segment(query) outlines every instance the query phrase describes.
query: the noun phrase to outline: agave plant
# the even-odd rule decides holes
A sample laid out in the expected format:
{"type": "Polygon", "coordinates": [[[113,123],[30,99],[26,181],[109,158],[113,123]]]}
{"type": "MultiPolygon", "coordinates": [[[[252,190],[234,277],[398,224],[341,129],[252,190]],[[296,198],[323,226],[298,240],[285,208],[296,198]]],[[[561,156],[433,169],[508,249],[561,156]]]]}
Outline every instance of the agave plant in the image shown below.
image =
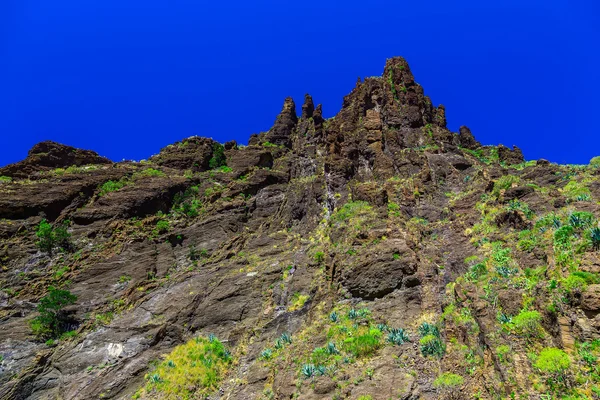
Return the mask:
{"type": "Polygon", "coordinates": [[[327,368],[324,366],[320,365],[316,367],[316,371],[315,374],[318,376],[322,376],[326,374],[327,372],[327,368]]]}
{"type": "Polygon", "coordinates": [[[272,351],[269,347],[261,352],[260,357],[261,358],[265,360],[270,360],[272,357],[273,352],[272,351]]]}
{"type": "Polygon", "coordinates": [[[497,316],[497,318],[499,322],[504,324],[509,323],[512,321],[512,318],[501,312],[499,312],[497,316]]]}
{"type": "Polygon", "coordinates": [[[554,215],[552,218],[552,225],[554,229],[558,229],[563,225],[558,217],[559,216],[554,215]]]}
{"type": "Polygon", "coordinates": [[[174,368],[175,367],[175,363],[171,360],[170,359],[167,363],[167,364],[170,368],[174,368]]]}
{"type": "Polygon", "coordinates": [[[335,343],[331,342],[329,342],[326,347],[326,350],[329,355],[332,355],[339,354],[339,351],[336,346],[335,343]]]}
{"type": "Polygon", "coordinates": [[[153,373],[155,374],[150,375],[148,379],[150,382],[151,383],[160,383],[162,380],[159,374],[157,373],[153,373]]]}
{"type": "Polygon", "coordinates": [[[404,330],[400,328],[401,329],[392,328],[389,332],[387,337],[387,341],[392,344],[396,345],[400,345],[405,343],[409,341],[409,337],[408,336],[404,330]]]}
{"type": "Polygon", "coordinates": [[[591,197],[590,195],[586,193],[587,194],[582,194],[577,196],[575,200],[578,202],[591,201],[591,197]]]}
{"type": "Polygon", "coordinates": [[[307,379],[312,377],[315,376],[316,372],[317,372],[316,367],[312,364],[306,364],[302,366],[302,370],[301,371],[303,376],[307,379]]]}
{"type": "Polygon", "coordinates": [[[292,340],[291,336],[287,333],[282,333],[282,335],[280,337],[281,341],[286,344],[291,344],[292,342],[292,340]]]}
{"type": "Polygon", "coordinates": [[[348,318],[353,320],[359,317],[359,316],[358,312],[354,309],[350,309],[348,313],[348,318]]]}
{"type": "Polygon", "coordinates": [[[594,218],[593,214],[586,212],[577,211],[572,213],[569,217],[569,224],[575,228],[586,228],[592,225],[594,218]]]}
{"type": "Polygon", "coordinates": [[[444,354],[446,349],[445,345],[440,338],[432,334],[430,334],[423,337],[420,341],[420,350],[423,356],[434,356],[440,358],[442,358],[444,354]]]}
{"type": "Polygon", "coordinates": [[[418,328],[419,334],[422,337],[429,335],[432,335],[438,337],[440,336],[439,329],[436,325],[427,322],[423,322],[418,328]]]}
{"type": "Polygon", "coordinates": [[[335,323],[336,322],[338,321],[338,315],[334,310],[329,316],[330,321],[335,323]]]}
{"type": "Polygon", "coordinates": [[[385,324],[383,323],[381,323],[377,325],[377,329],[381,331],[381,332],[385,332],[388,331],[389,327],[385,324]]]}
{"type": "Polygon", "coordinates": [[[600,248],[600,229],[599,227],[595,227],[590,230],[590,237],[594,250],[599,250],[600,248]]]}
{"type": "Polygon", "coordinates": [[[501,276],[505,278],[507,278],[517,273],[519,269],[514,268],[510,268],[506,266],[497,266],[496,268],[496,272],[501,276]]]}

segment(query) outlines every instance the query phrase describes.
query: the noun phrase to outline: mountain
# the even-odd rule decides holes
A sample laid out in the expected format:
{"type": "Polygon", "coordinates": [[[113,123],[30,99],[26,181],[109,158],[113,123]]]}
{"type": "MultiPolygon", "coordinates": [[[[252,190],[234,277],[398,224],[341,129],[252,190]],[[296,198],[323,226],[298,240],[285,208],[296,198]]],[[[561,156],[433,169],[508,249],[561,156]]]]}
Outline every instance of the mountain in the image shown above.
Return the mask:
{"type": "Polygon", "coordinates": [[[447,130],[444,106],[434,106],[402,57],[387,60],[382,76],[359,80],[336,116],[327,120],[308,94],[298,117],[293,99],[287,98],[271,130],[249,137],[248,147],[195,136],[168,146],[147,161],[114,163],[94,153],[51,142],[36,144],[25,160],[0,169],[0,398],[5,399],[413,399],[591,399],[600,397],[600,227],[600,171],[597,158],[585,166],[559,165],[543,160],[525,161],[518,147],[482,146],[466,126],[457,133],[447,130]]]}

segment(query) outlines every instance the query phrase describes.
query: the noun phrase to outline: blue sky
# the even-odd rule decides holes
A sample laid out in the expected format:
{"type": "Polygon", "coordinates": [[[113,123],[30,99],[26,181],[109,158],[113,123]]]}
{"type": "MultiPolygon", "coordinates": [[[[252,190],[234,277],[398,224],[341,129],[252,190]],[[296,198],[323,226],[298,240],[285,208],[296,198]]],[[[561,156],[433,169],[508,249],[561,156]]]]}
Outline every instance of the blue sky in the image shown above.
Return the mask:
{"type": "Polygon", "coordinates": [[[234,138],[244,144],[251,133],[269,129],[287,96],[293,96],[300,108],[304,93],[311,93],[316,103],[322,103],[326,118],[337,114],[344,96],[354,87],[357,77],[381,75],[386,58],[398,55],[406,57],[417,79],[435,104],[446,105],[449,128],[455,132],[464,123],[483,144],[519,145],[528,159],[546,158],[555,162],[585,163],[600,152],[600,77],[600,6],[598,1],[436,1],[322,1],[318,2],[254,1],[207,2],[195,0],[37,0],[2,0],[0,10],[0,165],[21,160],[34,143],[47,139],[94,150],[114,160],[148,158],[163,146],[192,135],[208,136],[223,142],[234,138]]]}

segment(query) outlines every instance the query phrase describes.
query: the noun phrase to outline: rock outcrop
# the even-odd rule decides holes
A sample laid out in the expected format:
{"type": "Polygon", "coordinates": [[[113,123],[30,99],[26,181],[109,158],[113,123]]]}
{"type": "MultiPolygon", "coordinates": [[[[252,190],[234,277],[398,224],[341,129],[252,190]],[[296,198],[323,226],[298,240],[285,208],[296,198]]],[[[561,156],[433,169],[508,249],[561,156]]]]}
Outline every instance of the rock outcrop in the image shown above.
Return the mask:
{"type": "Polygon", "coordinates": [[[169,146],[147,161],[113,163],[93,152],[47,142],[34,146],[25,160],[0,169],[0,323],[0,399],[185,398],[236,399],[439,399],[459,393],[480,398],[537,398],[550,391],[592,393],[597,375],[576,349],[590,351],[588,361],[599,355],[591,341],[600,338],[597,240],[600,188],[595,167],[560,166],[543,160],[526,162],[518,147],[482,146],[464,125],[457,134],[448,129],[444,106],[434,106],[403,58],[388,59],[382,76],[359,80],[335,117],[324,120],[321,106],[306,94],[298,117],[294,101],[288,97],[271,130],[250,136],[247,146],[195,136],[169,146]],[[533,364],[531,355],[546,347],[563,347],[572,362],[563,386],[547,385],[549,376],[533,364]],[[57,287],[77,297],[60,308],[60,332],[34,332],[39,303],[57,287]],[[439,385],[441,373],[456,385],[439,385]],[[214,344],[218,338],[228,351],[214,344]]]}

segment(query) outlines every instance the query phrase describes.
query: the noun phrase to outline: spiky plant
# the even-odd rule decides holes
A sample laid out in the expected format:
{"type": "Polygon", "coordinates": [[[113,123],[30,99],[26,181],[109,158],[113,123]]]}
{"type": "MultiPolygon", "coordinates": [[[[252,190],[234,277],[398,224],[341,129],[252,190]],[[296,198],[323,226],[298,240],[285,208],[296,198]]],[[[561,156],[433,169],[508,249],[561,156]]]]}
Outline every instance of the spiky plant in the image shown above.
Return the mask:
{"type": "Polygon", "coordinates": [[[317,370],[315,366],[312,364],[306,364],[304,365],[303,365],[301,370],[302,374],[305,378],[306,379],[312,378],[316,374],[317,370]]]}
{"type": "Polygon", "coordinates": [[[433,335],[437,337],[439,337],[440,336],[439,329],[435,324],[432,324],[427,322],[423,322],[418,328],[419,334],[422,337],[429,335],[433,335]]]}
{"type": "Polygon", "coordinates": [[[595,227],[590,230],[590,238],[593,247],[596,251],[600,249],[600,229],[599,227],[595,227]]]}
{"type": "Polygon", "coordinates": [[[329,355],[332,355],[339,354],[339,351],[336,346],[335,343],[331,342],[329,342],[326,347],[326,350],[329,355]]]}
{"type": "Polygon", "coordinates": [[[260,355],[260,358],[264,360],[270,360],[272,357],[273,352],[272,351],[270,348],[266,348],[268,349],[263,350],[260,355]]]}
{"type": "Polygon", "coordinates": [[[387,337],[387,341],[392,344],[396,345],[400,345],[405,343],[409,341],[409,337],[408,336],[404,330],[400,328],[401,329],[392,328],[389,332],[387,337]]]}
{"type": "Polygon", "coordinates": [[[320,365],[316,367],[316,371],[315,374],[318,376],[322,376],[326,374],[327,372],[327,368],[324,366],[320,365]]]}
{"type": "Polygon", "coordinates": [[[292,343],[292,339],[290,335],[287,333],[282,333],[280,337],[281,341],[286,344],[290,344],[292,343]]]}
{"type": "Polygon", "coordinates": [[[335,323],[336,322],[338,321],[338,315],[334,310],[329,316],[330,321],[335,323]]]}

